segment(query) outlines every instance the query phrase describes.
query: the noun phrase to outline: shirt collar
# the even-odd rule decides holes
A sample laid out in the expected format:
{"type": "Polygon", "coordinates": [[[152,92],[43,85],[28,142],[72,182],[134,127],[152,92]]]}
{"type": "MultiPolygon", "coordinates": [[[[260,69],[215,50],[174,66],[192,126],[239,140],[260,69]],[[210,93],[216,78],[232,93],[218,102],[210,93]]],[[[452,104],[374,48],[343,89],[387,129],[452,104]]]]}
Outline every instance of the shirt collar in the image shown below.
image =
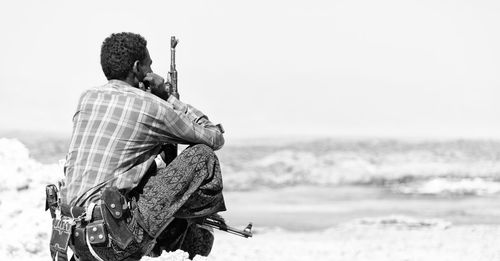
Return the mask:
{"type": "Polygon", "coordinates": [[[114,85],[125,86],[129,87],[133,87],[133,86],[126,82],[121,80],[116,79],[112,79],[108,81],[108,84],[114,85]]]}

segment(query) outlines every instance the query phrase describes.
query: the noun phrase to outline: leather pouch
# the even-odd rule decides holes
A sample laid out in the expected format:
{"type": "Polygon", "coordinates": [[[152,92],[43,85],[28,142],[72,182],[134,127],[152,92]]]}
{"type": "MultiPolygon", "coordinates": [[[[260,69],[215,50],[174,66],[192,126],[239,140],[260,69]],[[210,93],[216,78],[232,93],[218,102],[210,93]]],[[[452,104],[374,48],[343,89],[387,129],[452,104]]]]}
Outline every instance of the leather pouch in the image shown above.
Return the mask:
{"type": "Polygon", "coordinates": [[[130,214],[126,206],[125,199],[116,187],[106,187],[102,192],[102,196],[101,198],[104,203],[105,207],[101,208],[103,216],[105,221],[111,237],[114,242],[123,250],[131,243],[134,238],[134,234],[130,230],[127,225],[126,217],[130,214]]]}
{"type": "Polygon", "coordinates": [[[63,220],[55,218],[52,223],[52,233],[50,241],[50,246],[51,252],[53,251],[62,252],[66,252],[69,242],[71,235],[72,228],[74,224],[72,221],[67,220],[63,220]]]}
{"type": "Polygon", "coordinates": [[[88,224],[86,227],[87,236],[89,241],[92,245],[102,244],[106,243],[107,239],[107,233],[105,225],[103,220],[99,220],[88,224]]]}

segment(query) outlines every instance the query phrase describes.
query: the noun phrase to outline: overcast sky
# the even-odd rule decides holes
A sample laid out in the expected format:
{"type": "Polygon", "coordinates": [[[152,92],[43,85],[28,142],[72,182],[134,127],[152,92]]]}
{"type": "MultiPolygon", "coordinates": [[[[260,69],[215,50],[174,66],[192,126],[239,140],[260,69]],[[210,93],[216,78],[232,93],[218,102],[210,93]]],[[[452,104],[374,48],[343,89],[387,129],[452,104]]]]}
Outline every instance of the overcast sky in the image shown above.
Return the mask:
{"type": "Polygon", "coordinates": [[[223,124],[229,137],[308,136],[463,137],[500,138],[500,1],[472,0],[454,1],[432,0],[406,1],[402,0],[288,1],[176,1],[83,1],[77,4],[66,1],[3,1],[0,5],[0,26],[2,34],[0,45],[0,130],[33,130],[71,133],[71,122],[79,95],[86,89],[106,82],[99,64],[100,44],[112,32],[131,31],[143,35],[148,41],[154,71],[166,76],[170,59],[169,41],[171,34],[180,38],[177,54],[181,99],[204,111],[212,120],[223,124]]]}

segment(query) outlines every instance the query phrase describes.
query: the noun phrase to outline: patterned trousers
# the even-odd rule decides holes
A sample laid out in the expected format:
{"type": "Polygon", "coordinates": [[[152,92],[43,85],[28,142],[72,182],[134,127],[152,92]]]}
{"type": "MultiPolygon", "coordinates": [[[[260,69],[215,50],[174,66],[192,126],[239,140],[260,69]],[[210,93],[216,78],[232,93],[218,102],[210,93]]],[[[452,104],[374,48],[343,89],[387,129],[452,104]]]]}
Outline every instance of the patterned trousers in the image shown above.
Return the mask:
{"type": "MultiPolygon", "coordinates": [[[[196,223],[201,218],[217,212],[226,210],[222,193],[222,179],[219,162],[212,149],[205,145],[198,144],[188,147],[165,168],[143,178],[140,186],[134,190],[133,194],[136,201],[133,217],[128,226],[136,237],[126,249],[119,249],[111,238],[106,246],[93,246],[93,251],[103,260],[139,260],[144,255],[149,253],[153,256],[161,255],[162,250],[170,251],[181,249],[189,253],[191,259],[197,254],[205,256],[209,254],[214,240],[213,234],[209,231],[196,223]]],[[[79,260],[96,260],[88,249],[73,249],[79,260]]]]}

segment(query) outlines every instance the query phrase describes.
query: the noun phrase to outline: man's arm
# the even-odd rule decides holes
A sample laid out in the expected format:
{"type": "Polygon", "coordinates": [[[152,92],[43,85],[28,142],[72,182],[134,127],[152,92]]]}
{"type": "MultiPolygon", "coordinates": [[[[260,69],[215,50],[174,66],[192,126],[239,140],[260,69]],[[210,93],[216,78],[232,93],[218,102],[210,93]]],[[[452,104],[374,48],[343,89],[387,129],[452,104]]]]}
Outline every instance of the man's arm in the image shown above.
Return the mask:
{"type": "Polygon", "coordinates": [[[184,112],[188,117],[190,120],[202,126],[207,127],[217,127],[217,125],[213,124],[208,118],[208,117],[201,112],[201,111],[190,105],[182,102],[174,96],[170,96],[167,101],[168,103],[172,104],[174,109],[180,111],[184,112]]]}
{"type": "Polygon", "coordinates": [[[176,97],[170,94],[164,83],[164,79],[158,75],[153,73],[149,73],[144,79],[150,83],[151,93],[160,99],[154,104],[158,106],[158,124],[164,126],[152,127],[160,134],[161,138],[166,140],[166,142],[172,142],[183,144],[204,144],[215,150],[219,149],[224,145],[223,130],[220,125],[215,125],[209,120],[207,116],[193,106],[183,103],[176,97]]]}
{"type": "Polygon", "coordinates": [[[157,135],[159,140],[167,143],[192,144],[204,144],[215,150],[221,149],[224,144],[223,129],[218,125],[214,125],[203,113],[192,106],[185,104],[172,96],[166,101],[158,99],[153,106],[157,107],[155,119],[147,127],[157,135]]]}

